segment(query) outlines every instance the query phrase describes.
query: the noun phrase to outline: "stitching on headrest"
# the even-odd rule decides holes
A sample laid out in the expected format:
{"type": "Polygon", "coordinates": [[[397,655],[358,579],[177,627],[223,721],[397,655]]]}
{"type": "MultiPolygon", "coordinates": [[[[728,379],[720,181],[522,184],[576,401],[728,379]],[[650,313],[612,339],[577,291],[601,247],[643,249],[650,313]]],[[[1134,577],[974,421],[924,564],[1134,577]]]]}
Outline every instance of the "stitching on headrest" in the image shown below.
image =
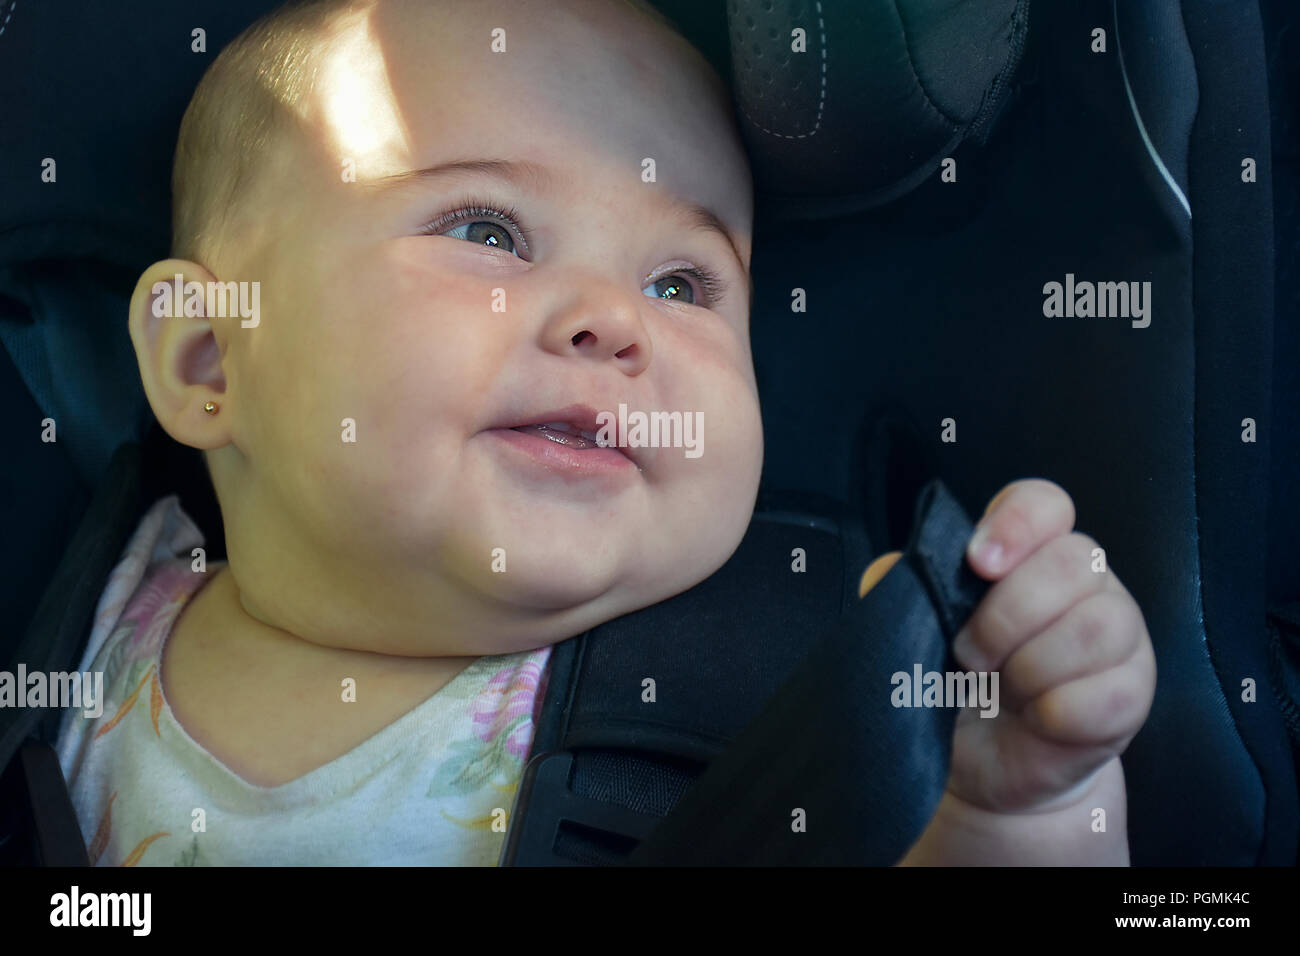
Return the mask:
{"type": "Polygon", "coordinates": [[[11,0],[8,12],[6,14],[2,23],[0,23],[0,35],[3,35],[6,29],[16,7],[17,0],[11,0]]]}
{"type": "Polygon", "coordinates": [[[817,112],[814,128],[809,133],[795,134],[783,134],[767,128],[756,121],[745,108],[741,97],[737,94],[735,101],[741,112],[753,127],[766,134],[787,139],[802,139],[814,137],[820,128],[822,119],[827,87],[828,51],[821,0],[816,0],[815,4],[818,21],[821,60],[820,69],[820,88],[817,112]]]}

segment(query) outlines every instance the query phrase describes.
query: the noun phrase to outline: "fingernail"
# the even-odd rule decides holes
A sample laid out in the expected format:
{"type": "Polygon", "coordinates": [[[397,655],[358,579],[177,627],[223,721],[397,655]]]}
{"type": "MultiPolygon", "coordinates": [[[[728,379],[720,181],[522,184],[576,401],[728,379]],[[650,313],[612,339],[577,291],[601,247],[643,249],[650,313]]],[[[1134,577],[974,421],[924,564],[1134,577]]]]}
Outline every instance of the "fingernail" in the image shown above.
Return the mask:
{"type": "Polygon", "coordinates": [[[982,524],[977,528],[968,545],[967,552],[971,560],[991,572],[1000,571],[1003,552],[1001,543],[995,540],[990,540],[988,525],[982,524]]]}
{"type": "Polygon", "coordinates": [[[954,639],[952,647],[953,654],[959,664],[968,670],[977,671],[987,670],[983,657],[974,646],[972,636],[967,628],[963,626],[954,639]]]}

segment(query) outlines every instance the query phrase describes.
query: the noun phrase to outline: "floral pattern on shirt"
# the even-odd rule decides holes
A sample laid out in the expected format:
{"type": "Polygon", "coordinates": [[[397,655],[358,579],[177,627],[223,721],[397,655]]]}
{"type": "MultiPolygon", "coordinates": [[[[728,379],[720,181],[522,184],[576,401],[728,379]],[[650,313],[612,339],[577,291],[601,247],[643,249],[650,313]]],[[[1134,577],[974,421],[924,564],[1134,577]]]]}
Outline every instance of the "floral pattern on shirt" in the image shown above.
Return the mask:
{"type": "MultiPolygon", "coordinates": [[[[445,759],[434,774],[427,792],[428,797],[467,796],[488,785],[501,795],[500,809],[509,808],[518,785],[521,766],[526,758],[533,739],[535,703],[550,654],[533,654],[521,660],[517,657],[499,668],[467,705],[467,713],[472,723],[474,738],[459,741],[449,749],[445,759]]],[[[445,818],[461,826],[474,829],[488,828],[494,823],[498,806],[459,818],[443,812],[445,818]]]]}

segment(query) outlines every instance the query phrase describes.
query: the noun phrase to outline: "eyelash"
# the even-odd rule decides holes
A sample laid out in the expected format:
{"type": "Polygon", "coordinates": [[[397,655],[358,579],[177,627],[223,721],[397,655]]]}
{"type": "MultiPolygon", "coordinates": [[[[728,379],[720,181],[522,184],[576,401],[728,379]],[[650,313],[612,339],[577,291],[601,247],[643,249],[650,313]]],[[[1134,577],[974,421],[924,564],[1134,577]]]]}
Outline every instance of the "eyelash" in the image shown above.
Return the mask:
{"type": "MultiPolygon", "coordinates": [[[[418,229],[421,234],[436,235],[465,223],[485,220],[496,220],[500,225],[510,228],[514,239],[527,254],[531,251],[524,236],[530,230],[515,207],[499,209],[482,200],[465,200],[452,210],[439,215],[418,229]]],[[[674,268],[658,276],[652,274],[647,280],[648,285],[669,277],[679,275],[690,277],[706,301],[702,303],[698,301],[694,305],[710,308],[716,307],[725,295],[726,283],[716,271],[701,266],[684,266],[674,268]]]]}
{"type": "Polygon", "coordinates": [[[707,308],[716,307],[724,297],[726,284],[717,273],[710,269],[699,266],[686,266],[684,267],[675,267],[664,273],[649,280],[648,284],[673,276],[680,275],[688,276],[694,280],[698,290],[702,292],[705,302],[696,301],[695,305],[707,308]]]}
{"type": "Polygon", "coordinates": [[[482,201],[468,200],[460,204],[453,210],[441,214],[420,228],[422,234],[435,235],[465,223],[479,221],[486,219],[495,220],[501,225],[511,228],[514,239],[522,248],[525,253],[531,252],[523,234],[531,231],[523,221],[517,209],[512,206],[502,211],[482,201]]]}

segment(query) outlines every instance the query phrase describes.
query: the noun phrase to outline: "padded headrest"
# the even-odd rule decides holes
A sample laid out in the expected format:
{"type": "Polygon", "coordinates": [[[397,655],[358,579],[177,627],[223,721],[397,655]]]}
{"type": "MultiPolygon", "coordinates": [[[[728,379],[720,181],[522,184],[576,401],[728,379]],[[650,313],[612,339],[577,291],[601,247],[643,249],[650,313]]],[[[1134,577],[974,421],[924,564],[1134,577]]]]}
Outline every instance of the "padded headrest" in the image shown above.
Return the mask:
{"type": "Polygon", "coordinates": [[[6,121],[0,125],[0,267],[40,259],[95,259],[139,270],[168,254],[170,241],[170,173],[181,116],[203,72],[221,49],[276,0],[224,0],[186,5],[157,0],[133,4],[129,17],[117,6],[58,0],[18,4],[0,0],[0,89],[22,92],[6,97],[6,121]],[[203,30],[200,50],[194,30],[203,30]]]}
{"type": "Polygon", "coordinates": [[[857,212],[898,198],[929,176],[967,137],[986,138],[1000,109],[1025,47],[1029,0],[785,0],[728,0],[735,96],[752,157],[757,187],[768,210],[786,218],[819,218],[857,212]]]}
{"type": "MultiPolygon", "coordinates": [[[[966,136],[986,130],[1020,57],[1027,26],[1027,0],[729,0],[704,5],[697,0],[658,0],[657,5],[734,81],[741,125],[751,146],[759,195],[788,214],[815,216],[846,213],[890,200],[918,184],[966,136]]],[[[277,0],[212,0],[181,6],[165,0],[142,0],[126,27],[116,7],[52,0],[37,5],[0,1],[0,89],[24,91],[8,98],[6,122],[0,128],[0,266],[43,258],[90,258],[138,269],[169,253],[170,169],[180,118],[198,80],[220,49],[277,0]],[[46,159],[54,159],[53,182],[48,179],[46,159]]]]}
{"type": "Polygon", "coordinates": [[[126,303],[141,269],[170,253],[170,171],[180,119],[196,85],[217,52],[277,0],[222,0],[183,5],[161,0],[141,0],[126,16],[118,6],[47,0],[40,4],[0,0],[0,89],[10,90],[0,131],[0,353],[0,364],[12,363],[39,411],[59,423],[58,446],[85,487],[97,486],[120,442],[142,439],[152,420],[126,329],[126,303]]]}

